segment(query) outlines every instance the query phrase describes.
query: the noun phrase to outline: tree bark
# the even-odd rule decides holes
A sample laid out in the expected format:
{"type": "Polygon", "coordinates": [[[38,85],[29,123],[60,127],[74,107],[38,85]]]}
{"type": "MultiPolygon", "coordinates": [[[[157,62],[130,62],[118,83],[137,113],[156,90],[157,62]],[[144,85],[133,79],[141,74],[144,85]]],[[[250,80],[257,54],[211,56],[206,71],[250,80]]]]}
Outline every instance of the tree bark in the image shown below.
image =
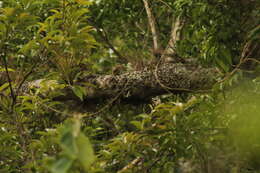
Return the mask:
{"type": "Polygon", "coordinates": [[[149,6],[149,4],[147,0],[143,0],[143,1],[147,15],[151,31],[152,34],[154,50],[158,50],[159,49],[158,40],[159,39],[158,36],[156,28],[155,19],[149,6]]]}
{"type": "MultiPolygon", "coordinates": [[[[79,85],[84,86],[86,90],[85,100],[93,100],[111,98],[119,98],[127,100],[145,100],[158,95],[169,93],[177,93],[192,92],[205,91],[211,88],[211,86],[216,82],[215,77],[216,71],[213,69],[202,68],[202,67],[198,65],[176,63],[178,64],[170,63],[166,63],[159,66],[158,69],[146,69],[139,71],[128,72],[124,74],[118,75],[98,75],[86,76],[79,80],[76,84],[79,85]]],[[[68,86],[62,91],[65,95],[57,97],[56,100],[79,100],[68,86]]],[[[40,82],[38,79],[37,81],[29,82],[24,88],[28,88],[28,86],[40,87],[40,82]]]]}
{"type": "MultiPolygon", "coordinates": [[[[176,63],[178,64],[170,63],[166,63],[161,65],[156,69],[146,69],[139,71],[128,72],[124,74],[118,75],[105,75],[87,76],[78,81],[77,84],[85,87],[86,93],[84,100],[101,100],[109,98],[113,99],[134,100],[148,100],[152,97],[168,93],[172,93],[177,94],[177,93],[194,92],[208,91],[216,81],[215,79],[216,73],[216,69],[204,68],[198,65],[176,63]]],[[[64,92],[65,94],[64,96],[56,98],[58,100],[66,100],[70,99],[75,100],[79,100],[73,93],[71,89],[65,88],[64,92]]]]}
{"type": "Polygon", "coordinates": [[[180,38],[180,33],[183,26],[182,22],[181,21],[180,17],[176,17],[176,18],[173,23],[172,26],[170,38],[169,42],[165,50],[165,54],[173,54],[177,53],[175,51],[176,44],[178,40],[179,42],[180,38]]]}

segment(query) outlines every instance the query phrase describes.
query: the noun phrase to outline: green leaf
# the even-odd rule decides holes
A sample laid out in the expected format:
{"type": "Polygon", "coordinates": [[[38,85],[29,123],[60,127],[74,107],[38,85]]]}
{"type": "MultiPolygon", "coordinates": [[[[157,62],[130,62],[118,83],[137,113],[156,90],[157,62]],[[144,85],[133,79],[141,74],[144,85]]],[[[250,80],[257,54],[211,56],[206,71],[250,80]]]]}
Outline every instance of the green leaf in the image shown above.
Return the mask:
{"type": "Polygon", "coordinates": [[[80,162],[86,171],[88,170],[91,165],[95,160],[95,158],[94,151],[88,138],[82,133],[80,133],[76,141],[77,141],[77,145],[79,150],[78,154],[78,158],[80,162]]]}
{"type": "Polygon", "coordinates": [[[67,172],[71,166],[73,162],[74,161],[65,157],[62,157],[53,164],[50,170],[53,173],[67,173],[67,172]]]}
{"type": "Polygon", "coordinates": [[[216,62],[219,67],[226,72],[228,72],[229,68],[230,67],[221,60],[217,58],[216,57],[216,62]]]}
{"type": "Polygon", "coordinates": [[[88,9],[82,8],[84,9],[77,10],[74,14],[73,12],[72,16],[75,21],[78,21],[80,17],[81,17],[85,14],[88,13],[88,9]]]}
{"type": "Polygon", "coordinates": [[[13,15],[15,12],[15,8],[6,7],[8,8],[4,8],[3,11],[4,11],[4,15],[9,16],[13,16],[13,15]]]}
{"type": "Polygon", "coordinates": [[[21,111],[19,112],[26,110],[34,110],[35,108],[35,104],[33,104],[29,102],[25,102],[24,104],[23,102],[23,107],[17,107],[16,110],[17,112],[21,111]]]}
{"type": "MultiPolygon", "coordinates": [[[[6,71],[5,68],[0,68],[0,72],[5,72],[6,71]]],[[[16,70],[9,68],[8,69],[9,72],[14,72],[16,70]]]]}
{"type": "Polygon", "coordinates": [[[93,27],[91,26],[86,26],[84,27],[79,30],[80,32],[81,33],[85,33],[83,32],[89,33],[87,32],[93,31],[93,27]]]}
{"type": "MultiPolygon", "coordinates": [[[[66,132],[61,138],[60,143],[60,144],[64,151],[66,155],[68,155],[70,158],[75,159],[77,156],[78,150],[75,139],[71,131],[66,132]]],[[[66,128],[65,130],[67,130],[66,128]]]]}
{"type": "Polygon", "coordinates": [[[78,4],[83,5],[91,5],[93,3],[87,0],[75,0],[78,4]]]}
{"type": "Polygon", "coordinates": [[[6,32],[6,26],[4,24],[0,23],[0,36],[3,35],[4,36],[6,32]]]}
{"type": "Polygon", "coordinates": [[[221,55],[222,53],[224,63],[228,65],[228,66],[232,64],[232,56],[230,50],[224,47],[221,47],[221,55]]]}
{"type": "Polygon", "coordinates": [[[85,89],[83,87],[77,86],[73,86],[72,89],[75,95],[79,98],[81,99],[79,100],[83,101],[84,98],[83,98],[86,93],[85,94],[85,89]]]}
{"type": "Polygon", "coordinates": [[[258,25],[258,26],[253,29],[253,30],[249,32],[249,36],[248,37],[252,39],[254,39],[258,38],[259,40],[260,30],[260,25],[258,25]]]}
{"type": "Polygon", "coordinates": [[[137,128],[141,130],[142,128],[143,130],[143,123],[139,121],[131,121],[130,123],[132,124],[137,128]]]}
{"type": "Polygon", "coordinates": [[[0,87],[0,92],[1,92],[9,86],[9,83],[6,83],[1,86],[0,87]]]}
{"type": "Polygon", "coordinates": [[[24,54],[28,54],[32,49],[35,49],[39,47],[37,44],[36,40],[32,40],[30,41],[22,47],[19,51],[20,52],[24,54]]]}

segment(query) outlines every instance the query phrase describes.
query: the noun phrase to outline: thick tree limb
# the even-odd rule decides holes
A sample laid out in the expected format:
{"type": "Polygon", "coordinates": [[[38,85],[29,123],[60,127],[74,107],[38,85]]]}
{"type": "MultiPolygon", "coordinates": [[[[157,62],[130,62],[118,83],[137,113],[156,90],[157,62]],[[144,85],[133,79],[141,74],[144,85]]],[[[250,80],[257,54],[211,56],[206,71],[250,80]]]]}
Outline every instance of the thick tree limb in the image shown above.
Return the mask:
{"type": "Polygon", "coordinates": [[[181,21],[180,17],[177,17],[174,21],[172,25],[171,33],[170,38],[170,39],[164,53],[167,54],[173,54],[177,53],[175,51],[176,42],[180,40],[180,32],[183,26],[182,22],[181,21]]]}
{"type": "Polygon", "coordinates": [[[190,92],[197,91],[207,90],[211,88],[215,81],[214,77],[216,73],[215,74],[215,70],[211,69],[203,68],[199,66],[190,64],[180,64],[167,63],[162,65],[157,69],[159,71],[151,70],[147,70],[130,72],[120,75],[107,75],[91,77],[87,77],[78,83],[90,83],[96,87],[86,87],[87,93],[86,99],[107,98],[112,98],[119,97],[125,99],[142,99],[148,99],[154,96],[164,94],[170,91],[174,93],[190,92]]]}
{"type": "Polygon", "coordinates": [[[161,61],[165,62],[174,60],[179,59],[178,55],[176,53],[176,44],[181,38],[181,32],[182,28],[184,25],[180,17],[181,16],[177,16],[173,21],[171,30],[170,35],[170,39],[165,49],[161,52],[160,61],[161,61]],[[168,56],[171,55],[170,57],[168,56]]]}
{"type": "MultiPolygon", "coordinates": [[[[203,91],[210,89],[215,82],[217,72],[211,68],[204,68],[191,61],[185,60],[187,62],[181,63],[166,63],[158,64],[156,68],[144,69],[140,71],[133,71],[118,75],[95,75],[82,77],[75,85],[80,85],[86,89],[85,101],[92,100],[114,99],[137,100],[145,100],[155,96],[165,94],[169,92],[175,93],[179,93],[203,91]]],[[[259,49],[256,48],[259,44],[252,42],[252,46],[249,46],[250,48],[245,47],[243,55],[245,55],[246,59],[254,59],[255,55],[258,55],[259,49]]],[[[58,100],[80,100],[75,95],[70,87],[63,89],[64,96],[59,96],[54,99],[58,100]]],[[[6,74],[4,72],[0,72],[0,84],[7,82],[6,74]]],[[[31,82],[27,85],[39,87],[40,85],[39,80],[34,82],[31,82]]],[[[25,86],[22,88],[26,88],[26,84],[25,86]]]]}
{"type": "MultiPolygon", "coordinates": [[[[193,92],[211,89],[212,84],[214,84],[216,71],[214,69],[202,68],[201,66],[192,64],[172,63],[166,63],[161,65],[156,69],[145,69],[141,71],[137,71],[129,72],[119,75],[97,75],[87,76],[80,79],[76,84],[85,87],[87,93],[84,100],[91,100],[111,98],[120,98],[128,100],[145,100],[158,95],[164,94],[170,92],[174,93],[193,92]]],[[[69,87],[62,90],[65,95],[57,97],[56,100],[79,100],[72,91],[73,90],[69,87]]],[[[40,87],[41,80],[36,80],[38,81],[28,83],[27,86],[40,87]]]]}
{"type": "Polygon", "coordinates": [[[153,41],[154,50],[158,50],[159,49],[158,40],[159,39],[158,36],[156,28],[155,19],[149,6],[148,0],[143,0],[144,6],[147,14],[148,20],[150,27],[152,35],[153,41]]]}

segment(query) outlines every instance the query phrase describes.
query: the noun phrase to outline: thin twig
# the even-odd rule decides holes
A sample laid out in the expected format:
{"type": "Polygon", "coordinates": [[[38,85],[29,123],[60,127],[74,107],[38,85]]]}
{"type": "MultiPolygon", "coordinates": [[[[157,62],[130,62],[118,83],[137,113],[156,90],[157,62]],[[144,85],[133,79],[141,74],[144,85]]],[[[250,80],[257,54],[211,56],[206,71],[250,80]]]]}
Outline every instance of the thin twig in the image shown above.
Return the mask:
{"type": "Polygon", "coordinates": [[[118,173],[123,173],[129,170],[130,169],[131,169],[136,165],[143,160],[141,157],[138,157],[132,161],[122,169],[117,172],[118,173]]]}
{"type": "Polygon", "coordinates": [[[31,68],[29,72],[23,77],[23,79],[18,86],[18,87],[16,91],[16,98],[19,94],[20,90],[25,82],[28,78],[33,72],[35,67],[36,67],[37,63],[35,63],[31,68]]]}
{"type": "Polygon", "coordinates": [[[119,57],[119,59],[125,61],[122,63],[127,63],[127,58],[122,55],[113,45],[110,41],[108,37],[107,33],[103,27],[101,28],[99,28],[99,27],[95,25],[93,21],[90,21],[92,26],[96,29],[98,33],[106,44],[107,44],[108,48],[112,49],[115,54],[115,55],[119,57]]]}
{"type": "Polygon", "coordinates": [[[12,107],[10,108],[13,108],[13,104],[15,103],[15,99],[16,99],[12,84],[12,81],[9,73],[7,61],[5,55],[2,57],[3,61],[5,70],[7,76],[8,84],[9,82],[9,87],[11,92],[12,102],[12,107]]]}
{"type": "Polygon", "coordinates": [[[117,96],[108,103],[98,111],[94,113],[87,115],[87,117],[92,117],[102,112],[107,108],[112,105],[115,101],[119,99],[125,91],[126,91],[127,87],[129,81],[127,79],[127,83],[126,81],[125,85],[121,91],[121,92],[118,93],[117,96]]]}
{"type": "Polygon", "coordinates": [[[162,3],[166,6],[172,10],[174,9],[168,4],[164,1],[162,0],[156,0],[162,3]]]}
{"type": "Polygon", "coordinates": [[[239,62],[231,72],[229,73],[220,81],[217,83],[221,83],[225,81],[230,78],[233,74],[239,70],[242,65],[248,61],[253,61],[257,63],[260,63],[260,61],[256,59],[252,58],[250,58],[248,57],[252,54],[253,50],[257,47],[252,48],[254,49],[252,50],[249,52],[248,53],[251,41],[250,43],[250,41],[246,43],[245,44],[242,54],[241,52],[241,57],[239,62]]]}

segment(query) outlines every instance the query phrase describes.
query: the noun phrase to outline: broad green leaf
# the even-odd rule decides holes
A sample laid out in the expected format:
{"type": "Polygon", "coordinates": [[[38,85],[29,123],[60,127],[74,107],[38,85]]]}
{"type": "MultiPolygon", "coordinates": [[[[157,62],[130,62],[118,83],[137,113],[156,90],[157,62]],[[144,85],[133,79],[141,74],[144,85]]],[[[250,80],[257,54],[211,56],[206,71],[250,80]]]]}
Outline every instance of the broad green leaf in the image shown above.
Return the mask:
{"type": "Polygon", "coordinates": [[[67,173],[67,172],[71,166],[73,162],[74,161],[65,157],[62,157],[53,164],[50,170],[53,173],[67,173]]]}
{"type": "MultiPolygon", "coordinates": [[[[69,129],[63,129],[65,130],[69,130],[61,137],[60,144],[61,146],[65,152],[65,154],[66,154],[72,158],[75,159],[78,152],[78,150],[75,139],[72,133],[69,129]]],[[[66,128],[65,126],[64,128],[66,128]]]]}
{"type": "Polygon", "coordinates": [[[91,165],[95,160],[95,158],[94,151],[88,138],[82,133],[80,133],[76,141],[77,141],[77,145],[79,150],[78,154],[78,158],[80,162],[86,171],[88,170],[91,165]]]}
{"type": "Polygon", "coordinates": [[[79,98],[80,98],[80,99],[82,102],[84,98],[83,98],[85,94],[85,89],[83,87],[77,86],[73,86],[72,89],[75,95],[79,98]]]}

